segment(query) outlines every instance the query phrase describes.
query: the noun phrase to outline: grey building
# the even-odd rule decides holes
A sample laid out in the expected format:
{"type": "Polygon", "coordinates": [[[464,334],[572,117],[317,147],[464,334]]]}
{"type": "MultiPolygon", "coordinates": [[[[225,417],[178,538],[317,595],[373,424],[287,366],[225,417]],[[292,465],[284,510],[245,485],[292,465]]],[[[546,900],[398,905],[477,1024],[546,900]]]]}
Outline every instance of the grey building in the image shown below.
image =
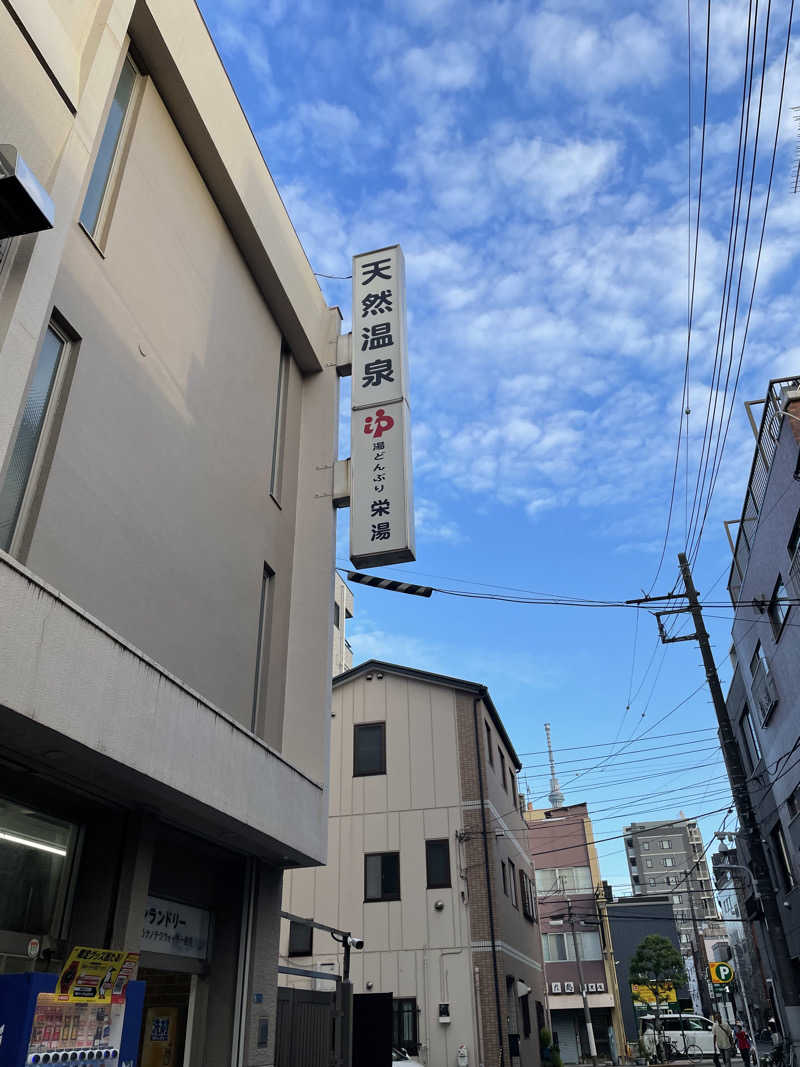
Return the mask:
{"type": "Polygon", "coordinates": [[[341,317],[324,299],[200,14],[192,0],[10,0],[0,5],[0,109],[3,147],[0,169],[0,972],[57,971],[75,944],[141,952],[141,973],[148,983],[145,1010],[170,1019],[173,1060],[189,1067],[262,1067],[273,1062],[282,871],[326,861],[335,538],[331,470],[337,454],[336,343],[341,317]],[[19,218],[19,186],[7,167],[21,157],[36,177],[53,226],[19,218]]]}
{"type": "MultiPolygon", "coordinates": [[[[760,422],[750,418],[756,442],[742,510],[737,526],[728,588],[735,611],[731,655],[734,671],[726,702],[729,720],[738,745],[741,762],[768,868],[763,874],[775,892],[771,922],[760,922],[761,907],[746,869],[742,874],[748,889],[745,909],[766,972],[770,1014],[777,1014],[795,1042],[800,1042],[800,759],[800,612],[790,603],[800,597],[800,489],[798,451],[800,440],[800,378],[772,379],[762,400],[760,422]]],[[[747,869],[752,862],[745,836],[740,834],[737,851],[740,863],[747,869]]]]}
{"type": "Polygon", "coordinates": [[[681,948],[686,954],[694,942],[692,909],[700,929],[719,919],[708,865],[703,854],[702,837],[695,821],[683,819],[669,823],[663,821],[637,822],[624,827],[626,853],[633,891],[636,896],[668,895],[675,907],[675,915],[681,948]]]}
{"type": "MultiPolygon", "coordinates": [[[[642,1005],[636,1006],[632,995],[629,974],[631,960],[642,940],[650,934],[657,934],[667,939],[677,948],[681,947],[673,902],[669,894],[652,894],[648,897],[624,897],[606,902],[606,908],[614,951],[614,960],[626,1037],[630,1043],[638,1039],[638,1016],[648,1010],[642,1005]]],[[[677,990],[676,994],[682,1009],[691,1011],[691,1001],[686,990],[677,990]]]]}

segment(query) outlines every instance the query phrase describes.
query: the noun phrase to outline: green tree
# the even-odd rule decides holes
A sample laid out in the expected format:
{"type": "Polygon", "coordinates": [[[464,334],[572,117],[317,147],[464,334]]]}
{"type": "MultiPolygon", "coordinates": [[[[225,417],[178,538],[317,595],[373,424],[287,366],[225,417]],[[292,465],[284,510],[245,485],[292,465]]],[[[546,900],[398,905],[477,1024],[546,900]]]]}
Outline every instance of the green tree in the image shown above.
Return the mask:
{"type": "Polygon", "coordinates": [[[659,935],[652,934],[645,937],[634,952],[629,968],[629,982],[647,987],[654,996],[655,1002],[656,1030],[661,1031],[659,996],[664,994],[667,986],[672,985],[675,989],[688,983],[682,955],[669,940],[659,935]]]}

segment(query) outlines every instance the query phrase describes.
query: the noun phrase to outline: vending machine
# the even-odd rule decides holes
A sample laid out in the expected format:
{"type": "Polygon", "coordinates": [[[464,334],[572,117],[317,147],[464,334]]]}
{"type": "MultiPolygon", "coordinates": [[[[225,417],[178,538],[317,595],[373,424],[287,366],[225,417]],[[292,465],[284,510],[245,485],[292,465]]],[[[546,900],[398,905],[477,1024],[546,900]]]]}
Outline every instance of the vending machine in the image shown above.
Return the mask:
{"type": "Polygon", "coordinates": [[[62,976],[50,973],[26,972],[18,974],[0,975],[0,1067],[25,1067],[43,1064],[95,1064],[102,1060],[110,1067],[137,1067],[145,984],[139,981],[126,981],[123,995],[107,1002],[88,998],[83,1002],[69,999],[67,995],[58,992],[62,976]]]}

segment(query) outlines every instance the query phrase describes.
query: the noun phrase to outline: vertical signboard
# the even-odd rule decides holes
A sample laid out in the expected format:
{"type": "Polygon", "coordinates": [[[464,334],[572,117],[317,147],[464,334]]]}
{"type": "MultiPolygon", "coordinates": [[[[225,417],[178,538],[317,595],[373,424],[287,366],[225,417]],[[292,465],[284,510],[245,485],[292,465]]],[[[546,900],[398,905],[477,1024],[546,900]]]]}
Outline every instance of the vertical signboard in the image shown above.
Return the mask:
{"type": "Polygon", "coordinates": [[[415,560],[408,389],[404,257],[398,245],[355,256],[353,262],[350,558],[357,569],[415,560]]]}

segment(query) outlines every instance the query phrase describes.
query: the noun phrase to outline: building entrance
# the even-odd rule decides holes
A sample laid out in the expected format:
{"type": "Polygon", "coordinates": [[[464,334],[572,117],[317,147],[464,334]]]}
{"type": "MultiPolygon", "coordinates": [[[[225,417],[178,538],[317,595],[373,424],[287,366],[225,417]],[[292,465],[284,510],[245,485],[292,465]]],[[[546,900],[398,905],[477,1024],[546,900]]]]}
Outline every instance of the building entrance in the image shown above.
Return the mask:
{"type": "Polygon", "coordinates": [[[186,1042],[186,1032],[191,986],[191,974],[147,968],[140,968],[138,977],[146,982],[146,987],[139,1061],[142,1067],[182,1067],[186,1042]]]}

